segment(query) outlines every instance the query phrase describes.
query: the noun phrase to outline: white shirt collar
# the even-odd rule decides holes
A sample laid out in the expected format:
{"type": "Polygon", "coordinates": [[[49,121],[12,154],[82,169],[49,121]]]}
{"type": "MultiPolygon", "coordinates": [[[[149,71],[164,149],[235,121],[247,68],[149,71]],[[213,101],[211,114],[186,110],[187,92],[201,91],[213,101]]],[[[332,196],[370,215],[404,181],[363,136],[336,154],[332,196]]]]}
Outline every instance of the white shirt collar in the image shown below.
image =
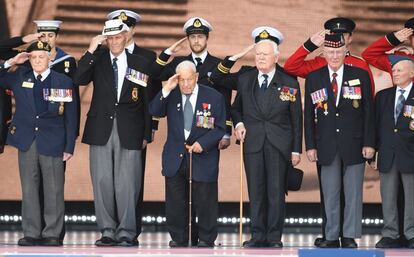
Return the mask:
{"type": "MultiPolygon", "coordinates": [[[[196,84],[192,92],[190,97],[195,96],[193,95],[197,96],[199,88],[198,84],[196,84]]],[[[185,94],[182,94],[182,95],[185,100],[185,94]]]]}
{"type": "Polygon", "coordinates": [[[332,74],[335,73],[339,76],[342,77],[344,69],[344,64],[342,64],[342,65],[337,71],[333,71],[329,65],[328,66],[329,73],[330,77],[330,80],[332,80],[332,74]]]}
{"type": "Polygon", "coordinates": [[[130,54],[132,54],[134,50],[135,46],[135,43],[133,42],[127,46],[126,47],[126,48],[130,54]]]}
{"type": "Polygon", "coordinates": [[[405,99],[407,99],[409,92],[410,92],[413,85],[413,82],[409,82],[411,83],[407,86],[408,87],[402,88],[398,86],[396,86],[397,98],[399,94],[399,90],[402,89],[406,91],[404,91],[404,95],[405,99]]]}
{"type": "MultiPolygon", "coordinates": [[[[49,68],[42,73],[40,75],[42,76],[41,81],[44,81],[50,73],[50,71],[51,73],[50,68],[49,68]]],[[[37,78],[37,77],[39,74],[40,73],[34,72],[36,71],[33,71],[34,77],[37,78]]]]}
{"type": "MultiPolygon", "coordinates": [[[[124,50],[120,55],[116,57],[118,61],[126,61],[126,51],[124,50]]],[[[111,64],[112,62],[115,57],[112,53],[113,52],[110,52],[111,64]]]]}
{"type": "Polygon", "coordinates": [[[266,74],[268,75],[268,85],[270,85],[270,83],[272,80],[275,74],[276,70],[276,68],[273,69],[269,72],[268,73],[264,73],[259,70],[258,76],[259,84],[260,86],[261,84],[262,83],[264,79],[263,75],[266,74]]]}
{"type": "Polygon", "coordinates": [[[196,65],[197,63],[197,62],[195,58],[201,58],[202,63],[204,63],[205,60],[208,54],[208,52],[206,49],[204,52],[199,55],[198,55],[193,52],[191,53],[192,57],[193,60],[196,65]]]}

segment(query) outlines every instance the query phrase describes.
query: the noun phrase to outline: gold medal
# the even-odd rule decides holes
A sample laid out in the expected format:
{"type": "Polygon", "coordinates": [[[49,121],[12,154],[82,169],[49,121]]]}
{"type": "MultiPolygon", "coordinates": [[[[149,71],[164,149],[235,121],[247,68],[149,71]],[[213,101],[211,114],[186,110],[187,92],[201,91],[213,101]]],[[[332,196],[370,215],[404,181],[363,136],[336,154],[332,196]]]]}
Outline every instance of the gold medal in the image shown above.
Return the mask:
{"type": "Polygon", "coordinates": [[[411,120],[409,124],[409,128],[410,130],[414,131],[414,120],[411,120]]]}
{"type": "Polygon", "coordinates": [[[138,88],[134,87],[136,88],[133,88],[132,93],[131,92],[132,99],[134,102],[138,101],[138,88]]]}
{"type": "Polygon", "coordinates": [[[359,104],[358,100],[354,99],[352,103],[352,106],[357,109],[358,107],[359,109],[359,104]]]}
{"type": "Polygon", "coordinates": [[[59,110],[58,114],[61,115],[63,115],[64,111],[64,102],[60,102],[59,110]]]}
{"type": "Polygon", "coordinates": [[[14,125],[12,128],[11,126],[10,134],[13,135],[15,134],[16,128],[14,125]]]}

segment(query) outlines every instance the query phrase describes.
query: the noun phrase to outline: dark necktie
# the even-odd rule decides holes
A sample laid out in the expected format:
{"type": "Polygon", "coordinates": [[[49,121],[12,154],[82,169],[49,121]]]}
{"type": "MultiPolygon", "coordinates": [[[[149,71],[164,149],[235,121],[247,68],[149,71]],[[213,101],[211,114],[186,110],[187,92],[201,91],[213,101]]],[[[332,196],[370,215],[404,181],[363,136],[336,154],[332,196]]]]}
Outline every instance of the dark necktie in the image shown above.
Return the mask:
{"type": "Polygon", "coordinates": [[[186,98],[184,106],[184,129],[188,131],[191,131],[192,124],[193,118],[193,110],[191,102],[190,103],[190,98],[191,94],[186,94],[185,96],[186,98]]]}
{"type": "Polygon", "coordinates": [[[403,89],[399,89],[398,91],[400,94],[397,100],[397,104],[396,104],[394,116],[395,122],[396,125],[399,116],[402,110],[405,100],[404,94],[405,90],[403,89]]]}
{"type": "Polygon", "coordinates": [[[196,66],[196,70],[198,73],[202,64],[202,59],[200,57],[196,57],[195,59],[197,63],[196,66]]]}
{"type": "Polygon", "coordinates": [[[112,66],[114,74],[114,80],[115,84],[114,86],[116,90],[118,86],[118,70],[117,59],[116,57],[113,59],[112,66]]]}
{"type": "Polygon", "coordinates": [[[337,96],[338,92],[338,86],[336,78],[337,77],[337,73],[333,73],[332,76],[333,77],[332,80],[331,84],[333,93],[334,95],[334,102],[336,103],[337,96]]]}
{"type": "Polygon", "coordinates": [[[42,76],[40,73],[39,75],[37,75],[36,79],[40,82],[41,82],[42,76]]]}
{"type": "Polygon", "coordinates": [[[268,86],[268,76],[267,74],[263,74],[262,76],[264,79],[262,83],[260,89],[261,87],[262,92],[265,92],[268,86]]]}

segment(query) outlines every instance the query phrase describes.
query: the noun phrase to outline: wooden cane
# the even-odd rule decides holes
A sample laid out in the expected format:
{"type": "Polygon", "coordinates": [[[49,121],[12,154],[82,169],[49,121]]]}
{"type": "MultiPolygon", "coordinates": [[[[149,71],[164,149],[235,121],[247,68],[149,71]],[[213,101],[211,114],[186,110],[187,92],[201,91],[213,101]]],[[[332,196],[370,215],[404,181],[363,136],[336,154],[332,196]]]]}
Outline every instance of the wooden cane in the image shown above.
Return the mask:
{"type": "Polygon", "coordinates": [[[240,210],[239,225],[239,235],[240,247],[244,246],[243,245],[243,173],[244,169],[243,152],[243,140],[241,140],[240,143],[240,163],[241,161],[240,168],[240,202],[239,206],[240,210]]]}
{"type": "MultiPolygon", "coordinates": [[[[192,152],[189,152],[189,191],[189,221],[188,219],[189,227],[189,247],[193,246],[192,245],[192,152]]],[[[188,147],[187,148],[188,150],[188,147]]]]}

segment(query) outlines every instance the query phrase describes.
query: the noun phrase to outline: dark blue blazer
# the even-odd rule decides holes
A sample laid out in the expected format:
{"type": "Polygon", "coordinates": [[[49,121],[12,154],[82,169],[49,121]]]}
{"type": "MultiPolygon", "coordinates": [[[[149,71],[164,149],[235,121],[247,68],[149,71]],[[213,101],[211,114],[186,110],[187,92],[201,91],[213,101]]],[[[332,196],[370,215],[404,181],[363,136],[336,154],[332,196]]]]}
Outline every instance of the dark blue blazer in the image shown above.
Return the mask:
{"type": "Polygon", "coordinates": [[[193,180],[200,182],[212,182],[217,181],[218,176],[219,160],[219,155],[218,144],[224,135],[226,130],[225,120],[226,118],[226,110],[224,97],[220,93],[213,89],[203,85],[199,85],[199,89],[197,99],[192,128],[189,137],[185,141],[184,130],[184,123],[182,103],[182,96],[178,86],[165,98],[162,95],[162,91],[159,92],[155,98],[151,101],[149,109],[151,114],[158,117],[167,117],[168,134],[166,143],[165,143],[162,156],[162,174],[167,177],[173,177],[177,173],[186,152],[185,144],[191,145],[195,142],[199,143],[203,149],[203,152],[199,154],[193,154],[192,168],[193,180]],[[210,129],[198,127],[196,125],[196,117],[197,111],[203,111],[203,103],[210,104],[211,117],[215,118],[214,128],[210,129]]]}
{"type": "MultiPolygon", "coordinates": [[[[9,128],[7,139],[7,144],[11,145],[22,151],[27,151],[31,145],[34,139],[36,139],[36,143],[39,154],[48,156],[59,157],[63,156],[63,152],[72,153],[73,155],[77,131],[77,108],[75,96],[72,102],[65,102],[63,114],[59,114],[60,102],[48,102],[48,110],[38,115],[36,114],[35,101],[33,92],[33,88],[23,87],[23,83],[27,82],[31,83],[35,81],[33,70],[21,65],[16,71],[12,72],[0,71],[0,87],[7,88],[12,90],[15,98],[16,106],[15,112],[9,128]]],[[[51,87],[61,89],[73,89],[73,84],[71,79],[67,76],[51,70],[51,87]]]]}

